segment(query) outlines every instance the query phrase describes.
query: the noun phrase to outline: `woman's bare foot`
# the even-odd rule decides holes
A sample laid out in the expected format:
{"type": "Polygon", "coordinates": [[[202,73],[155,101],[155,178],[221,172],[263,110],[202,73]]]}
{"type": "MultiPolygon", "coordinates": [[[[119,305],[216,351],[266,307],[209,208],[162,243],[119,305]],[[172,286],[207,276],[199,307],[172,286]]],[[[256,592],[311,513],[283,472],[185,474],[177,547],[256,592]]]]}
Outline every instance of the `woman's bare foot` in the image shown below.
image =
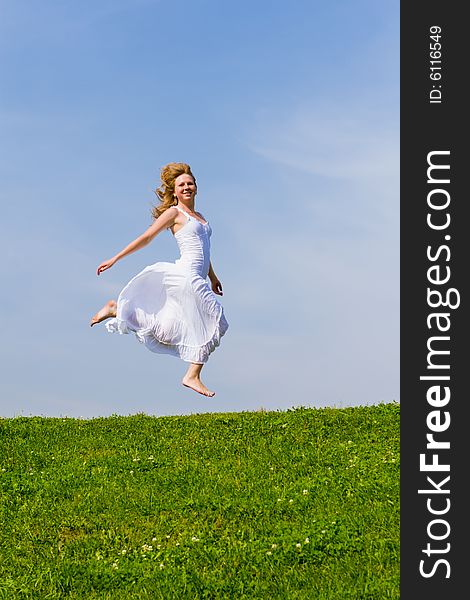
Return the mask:
{"type": "Polygon", "coordinates": [[[207,388],[201,381],[198,377],[193,377],[186,375],[185,376],[182,381],[183,385],[199,393],[208,397],[214,397],[215,393],[207,388]]]}
{"type": "Polygon", "coordinates": [[[116,315],[117,302],[113,300],[110,300],[93,316],[90,322],[90,326],[97,324],[109,318],[117,316],[116,315]]]}

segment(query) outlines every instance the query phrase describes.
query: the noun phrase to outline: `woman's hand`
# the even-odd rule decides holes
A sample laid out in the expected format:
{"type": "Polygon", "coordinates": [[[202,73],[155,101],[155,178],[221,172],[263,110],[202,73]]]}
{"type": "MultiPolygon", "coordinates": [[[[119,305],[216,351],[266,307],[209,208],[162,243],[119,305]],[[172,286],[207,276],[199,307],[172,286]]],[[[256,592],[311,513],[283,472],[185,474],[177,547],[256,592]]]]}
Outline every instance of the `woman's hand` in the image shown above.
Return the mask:
{"type": "Polygon", "coordinates": [[[211,281],[212,285],[212,289],[214,293],[221,296],[223,295],[222,286],[221,282],[217,279],[216,278],[212,280],[211,281]]]}
{"type": "Polygon", "coordinates": [[[98,266],[97,270],[97,274],[99,277],[100,273],[101,273],[110,268],[115,264],[117,260],[116,257],[114,257],[110,259],[103,262],[98,266]]]}

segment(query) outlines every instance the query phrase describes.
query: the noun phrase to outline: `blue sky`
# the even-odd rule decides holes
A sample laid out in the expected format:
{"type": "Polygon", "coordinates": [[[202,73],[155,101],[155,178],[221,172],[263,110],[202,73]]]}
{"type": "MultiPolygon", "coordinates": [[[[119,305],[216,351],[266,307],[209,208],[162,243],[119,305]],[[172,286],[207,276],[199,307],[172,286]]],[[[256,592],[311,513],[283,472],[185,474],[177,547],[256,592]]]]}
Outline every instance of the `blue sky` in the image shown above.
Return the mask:
{"type": "Polygon", "coordinates": [[[155,0],[3,0],[0,9],[0,137],[2,279],[1,416],[28,415],[90,417],[141,412],[160,415],[290,408],[294,406],[349,406],[399,401],[399,2],[291,0],[228,3],[212,0],[165,2],[155,0]],[[115,254],[148,226],[161,166],[171,161],[189,162],[198,180],[197,207],[212,224],[212,262],[224,288],[223,305],[231,327],[203,370],[203,380],[217,395],[206,399],[179,384],[187,365],[173,357],[151,354],[131,336],[110,335],[103,326],[88,327],[90,316],[146,264],[177,259],[177,245],[169,232],[161,233],[148,247],[122,260],[98,278],[96,265],[115,254]]]}

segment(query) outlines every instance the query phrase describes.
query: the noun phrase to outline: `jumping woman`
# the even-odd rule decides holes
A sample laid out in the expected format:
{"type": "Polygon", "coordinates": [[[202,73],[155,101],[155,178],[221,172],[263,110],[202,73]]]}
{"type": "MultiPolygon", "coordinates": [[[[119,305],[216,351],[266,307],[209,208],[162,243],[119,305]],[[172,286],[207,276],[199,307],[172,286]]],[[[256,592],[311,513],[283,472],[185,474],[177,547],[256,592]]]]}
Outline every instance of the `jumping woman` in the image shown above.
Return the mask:
{"type": "Polygon", "coordinates": [[[161,169],[161,186],[155,191],[161,203],[153,209],[154,221],[148,229],[112,258],[101,263],[97,269],[97,276],[112,267],[118,260],[146,246],[163,230],[169,229],[176,239],[180,252],[180,258],[173,263],[159,262],[146,267],[125,286],[116,300],[110,300],[91,318],[91,326],[106,320],[107,331],[123,334],[133,332],[139,341],[153,352],[173,355],[190,364],[182,380],[182,384],[201,394],[211,397],[215,394],[202,383],[200,376],[202,368],[228,328],[222,307],[216,297],[223,295],[222,286],[213,269],[210,258],[210,239],[212,231],[208,221],[195,208],[195,199],[197,192],[196,180],[188,164],[182,163],[169,163],[161,169]]]}

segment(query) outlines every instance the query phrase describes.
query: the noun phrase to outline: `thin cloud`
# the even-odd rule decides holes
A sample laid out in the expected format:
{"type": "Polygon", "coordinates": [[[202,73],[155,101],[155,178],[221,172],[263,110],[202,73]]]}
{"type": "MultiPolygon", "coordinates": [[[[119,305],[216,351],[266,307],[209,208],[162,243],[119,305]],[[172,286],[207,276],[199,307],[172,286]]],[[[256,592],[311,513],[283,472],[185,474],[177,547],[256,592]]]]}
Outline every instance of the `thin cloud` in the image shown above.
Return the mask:
{"type": "Polygon", "coordinates": [[[261,122],[256,129],[256,135],[250,135],[246,142],[252,151],[279,164],[324,177],[360,181],[397,177],[397,152],[398,142],[397,135],[390,125],[382,125],[375,119],[373,123],[360,114],[355,117],[333,117],[328,114],[321,114],[300,110],[289,110],[281,116],[277,115],[271,122],[261,122]]]}

